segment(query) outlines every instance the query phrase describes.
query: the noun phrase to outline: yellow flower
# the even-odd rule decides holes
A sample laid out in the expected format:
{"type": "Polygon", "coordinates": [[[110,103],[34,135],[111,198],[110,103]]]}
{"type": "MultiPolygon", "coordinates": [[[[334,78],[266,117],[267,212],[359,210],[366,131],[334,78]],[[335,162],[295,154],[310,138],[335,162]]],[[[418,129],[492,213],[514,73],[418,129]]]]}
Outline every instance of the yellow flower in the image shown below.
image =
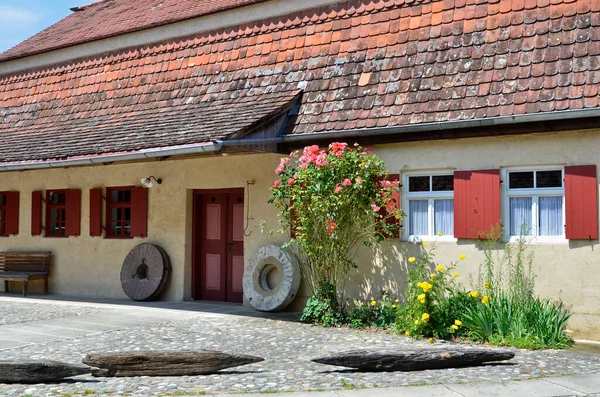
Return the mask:
{"type": "Polygon", "coordinates": [[[427,313],[423,313],[421,320],[425,323],[427,323],[429,321],[430,315],[427,313]]]}
{"type": "Polygon", "coordinates": [[[456,271],[453,275],[454,279],[455,278],[459,277],[459,273],[457,272],[456,271]]]}
{"type": "Polygon", "coordinates": [[[419,294],[421,295],[417,295],[419,296],[417,297],[419,301],[423,304],[425,303],[426,295],[424,294],[419,294]]]}
{"type": "Polygon", "coordinates": [[[489,296],[484,296],[481,301],[483,304],[487,304],[491,299],[491,297],[489,296]]]}
{"type": "Polygon", "coordinates": [[[395,303],[399,303],[401,301],[399,299],[395,299],[395,303]]]}
{"type": "Polygon", "coordinates": [[[433,338],[430,337],[428,341],[429,341],[430,344],[433,344],[434,342],[433,338]]]}
{"type": "Polygon", "coordinates": [[[443,265],[438,265],[437,267],[437,271],[440,272],[444,271],[445,270],[445,266],[443,265]]]}
{"type": "Polygon", "coordinates": [[[417,325],[419,324],[419,320],[415,320],[414,322],[416,326],[417,325]]]}
{"type": "Polygon", "coordinates": [[[374,300],[371,301],[371,306],[376,306],[377,302],[374,300]]]}
{"type": "Polygon", "coordinates": [[[452,326],[451,324],[451,328],[455,330],[458,330],[458,326],[453,324],[452,326]]]}
{"type": "Polygon", "coordinates": [[[462,321],[460,320],[455,320],[455,325],[460,326],[462,325],[462,321]]]}
{"type": "Polygon", "coordinates": [[[427,242],[423,242],[422,245],[423,247],[427,247],[428,245],[428,243],[427,242]]]}
{"type": "Polygon", "coordinates": [[[489,289],[491,288],[491,284],[489,283],[485,283],[484,286],[485,289],[489,289]]]}
{"type": "Polygon", "coordinates": [[[419,284],[418,285],[425,293],[432,288],[432,285],[430,283],[426,282],[422,282],[419,284]]]}
{"type": "Polygon", "coordinates": [[[409,257],[408,260],[410,263],[414,263],[416,260],[416,258],[414,257],[409,257]]]}
{"type": "Polygon", "coordinates": [[[460,260],[463,260],[467,257],[463,254],[461,254],[459,257],[460,260]]]}
{"type": "Polygon", "coordinates": [[[410,331],[406,330],[408,331],[405,331],[405,335],[408,336],[410,336],[410,331]]]}
{"type": "Polygon", "coordinates": [[[430,274],[430,281],[434,281],[435,279],[435,274],[430,274]]]}
{"type": "Polygon", "coordinates": [[[397,307],[394,303],[392,306],[392,308],[396,308],[397,307]]]}
{"type": "Polygon", "coordinates": [[[478,291],[473,291],[469,293],[469,297],[470,296],[474,298],[477,298],[479,295],[478,291]]]}
{"type": "Polygon", "coordinates": [[[441,232],[437,232],[437,235],[440,237],[444,236],[443,235],[443,233],[441,232]]]}

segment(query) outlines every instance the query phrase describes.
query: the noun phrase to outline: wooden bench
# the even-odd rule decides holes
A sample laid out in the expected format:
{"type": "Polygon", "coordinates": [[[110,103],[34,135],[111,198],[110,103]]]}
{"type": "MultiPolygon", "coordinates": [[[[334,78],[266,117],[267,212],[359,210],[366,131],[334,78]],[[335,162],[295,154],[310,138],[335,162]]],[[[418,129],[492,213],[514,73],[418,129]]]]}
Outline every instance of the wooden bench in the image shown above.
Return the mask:
{"type": "Polygon", "coordinates": [[[23,284],[23,296],[26,296],[28,288],[28,282],[31,280],[44,280],[44,292],[48,294],[48,277],[50,268],[51,252],[0,252],[0,279],[4,279],[4,291],[8,293],[9,281],[21,281],[23,284]]]}

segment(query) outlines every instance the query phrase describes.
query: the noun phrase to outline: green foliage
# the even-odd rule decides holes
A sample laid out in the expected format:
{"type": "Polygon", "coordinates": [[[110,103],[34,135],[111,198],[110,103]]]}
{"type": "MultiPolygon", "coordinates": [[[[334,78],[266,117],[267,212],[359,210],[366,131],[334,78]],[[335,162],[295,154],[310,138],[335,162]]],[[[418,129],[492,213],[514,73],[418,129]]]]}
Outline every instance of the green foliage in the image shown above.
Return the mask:
{"type": "Polygon", "coordinates": [[[563,303],[540,298],[534,295],[534,277],[532,269],[533,256],[528,250],[527,231],[522,228],[522,234],[516,243],[505,245],[503,250],[499,249],[502,229],[497,225],[485,235],[486,239],[479,242],[484,251],[485,261],[480,267],[477,282],[473,283],[474,291],[470,293],[472,299],[470,303],[462,302],[463,324],[468,328],[472,339],[499,345],[538,349],[545,348],[566,348],[574,342],[564,333],[566,324],[571,315],[563,303]],[[483,291],[484,295],[480,301],[478,291],[483,291]]]}
{"type": "Polygon", "coordinates": [[[362,304],[357,305],[350,310],[347,319],[349,326],[353,328],[371,327],[380,328],[387,328],[395,324],[398,309],[399,299],[391,297],[387,291],[383,291],[379,300],[375,300],[362,304]]]}
{"type": "Polygon", "coordinates": [[[368,245],[381,241],[386,234],[394,233],[398,227],[398,222],[387,222],[389,218],[399,219],[402,213],[390,207],[389,211],[381,211],[392,199],[392,194],[398,187],[385,180],[388,174],[382,160],[357,145],[351,148],[345,143],[333,143],[326,149],[321,149],[316,145],[306,147],[301,156],[297,151],[282,160],[276,171],[278,176],[271,189],[272,195],[270,200],[278,209],[283,232],[290,232],[291,240],[303,267],[304,277],[313,293],[332,285],[336,296],[342,288],[350,270],[357,267],[353,260],[356,250],[361,243],[368,245]]]}
{"type": "MultiPolygon", "coordinates": [[[[449,266],[435,265],[434,256],[434,248],[427,250],[418,258],[409,258],[410,266],[406,288],[403,293],[404,305],[399,311],[396,322],[399,331],[415,337],[431,337],[448,338],[459,332],[461,324],[457,312],[457,303],[464,299],[457,289],[453,279],[459,274],[454,272],[456,264],[451,262],[449,266]]],[[[422,244],[426,247],[427,243],[422,244]]]]}
{"type": "Polygon", "coordinates": [[[332,284],[326,283],[324,286],[317,290],[315,294],[309,298],[302,313],[301,320],[303,322],[313,324],[320,324],[326,327],[333,326],[340,326],[343,322],[343,315],[339,307],[336,295],[332,284]]]}

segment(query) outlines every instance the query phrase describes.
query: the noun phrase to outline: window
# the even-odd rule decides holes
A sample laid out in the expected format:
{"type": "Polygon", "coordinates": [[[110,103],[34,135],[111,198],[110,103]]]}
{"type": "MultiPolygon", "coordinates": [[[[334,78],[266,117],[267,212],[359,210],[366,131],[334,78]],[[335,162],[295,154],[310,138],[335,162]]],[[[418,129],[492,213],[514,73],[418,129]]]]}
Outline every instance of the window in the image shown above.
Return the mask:
{"type": "Polygon", "coordinates": [[[504,224],[507,235],[513,238],[523,235],[544,239],[565,239],[564,180],[563,167],[537,167],[533,169],[525,169],[521,168],[504,170],[503,180],[505,185],[504,193],[504,224]]]}
{"type": "Polygon", "coordinates": [[[405,211],[407,216],[404,222],[406,238],[423,238],[432,237],[440,233],[444,236],[453,236],[454,232],[454,175],[447,172],[411,173],[405,173],[403,183],[404,189],[403,194],[405,211]]]}
{"type": "Polygon", "coordinates": [[[66,237],[66,221],[67,207],[66,190],[48,190],[46,193],[46,236],[59,237],[66,237]]]}
{"type": "Polygon", "coordinates": [[[106,203],[107,223],[106,225],[108,237],[131,237],[131,231],[132,193],[130,188],[107,188],[107,199],[106,203]]]}

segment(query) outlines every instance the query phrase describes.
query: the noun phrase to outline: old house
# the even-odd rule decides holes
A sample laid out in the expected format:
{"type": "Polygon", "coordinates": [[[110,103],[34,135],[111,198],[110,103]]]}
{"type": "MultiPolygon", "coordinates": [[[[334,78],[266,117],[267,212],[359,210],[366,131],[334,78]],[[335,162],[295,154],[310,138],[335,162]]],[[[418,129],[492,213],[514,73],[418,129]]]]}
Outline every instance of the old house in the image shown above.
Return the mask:
{"type": "Polygon", "coordinates": [[[600,2],[589,0],[305,0],[104,0],[74,9],[68,17],[0,55],[0,250],[52,250],[54,257],[49,289],[56,294],[97,297],[124,297],[119,280],[120,267],[127,253],[142,241],[160,245],[169,253],[173,267],[165,298],[243,301],[242,280],[245,261],[270,238],[260,233],[260,221],[276,222],[275,210],[266,202],[281,153],[310,144],[358,141],[371,147],[402,180],[402,207],[407,214],[400,239],[389,239],[378,254],[361,252],[361,266],[348,285],[350,293],[365,299],[377,295],[382,288],[400,289],[407,256],[415,251],[410,239],[437,240],[437,259],[447,262],[465,253],[459,269],[464,276],[476,270],[484,255],[473,239],[476,232],[501,222],[510,240],[518,236],[523,223],[530,235],[539,295],[560,298],[576,313],[569,324],[580,338],[600,338],[597,165],[600,161],[600,2]],[[139,181],[152,176],[153,188],[144,188],[139,181]]]}

